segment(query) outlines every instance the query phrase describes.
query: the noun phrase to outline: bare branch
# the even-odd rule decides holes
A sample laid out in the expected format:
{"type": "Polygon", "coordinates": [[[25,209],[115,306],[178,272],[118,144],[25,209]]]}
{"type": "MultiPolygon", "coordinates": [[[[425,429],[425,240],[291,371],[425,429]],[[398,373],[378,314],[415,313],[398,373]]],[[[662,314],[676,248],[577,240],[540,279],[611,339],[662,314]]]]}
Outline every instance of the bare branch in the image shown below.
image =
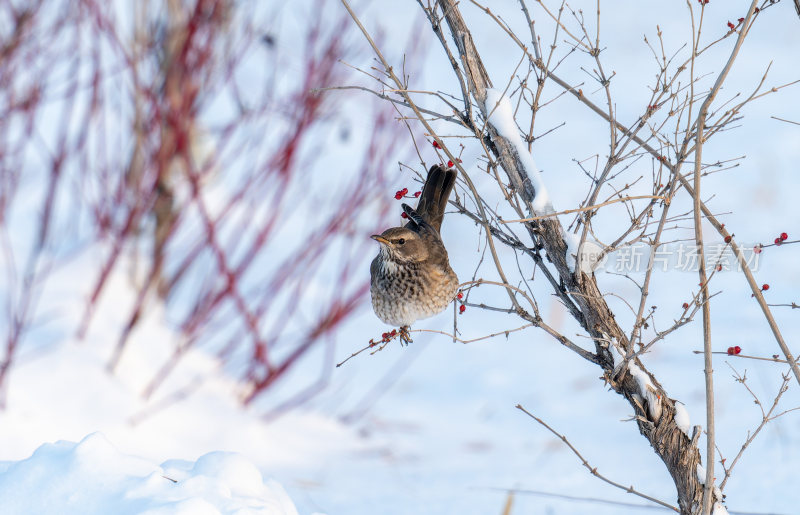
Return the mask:
{"type": "Polygon", "coordinates": [[[587,468],[591,474],[605,482],[626,492],[640,497],[676,512],[680,511],[678,508],[655,498],[637,491],[633,486],[625,486],[610,479],[599,473],[596,467],[592,467],[584,457],[580,453],[569,441],[565,436],[559,433],[542,420],[534,415],[519,404],[515,407],[526,414],[548,430],[564,442],[569,448],[581,461],[583,466],[587,468]]]}

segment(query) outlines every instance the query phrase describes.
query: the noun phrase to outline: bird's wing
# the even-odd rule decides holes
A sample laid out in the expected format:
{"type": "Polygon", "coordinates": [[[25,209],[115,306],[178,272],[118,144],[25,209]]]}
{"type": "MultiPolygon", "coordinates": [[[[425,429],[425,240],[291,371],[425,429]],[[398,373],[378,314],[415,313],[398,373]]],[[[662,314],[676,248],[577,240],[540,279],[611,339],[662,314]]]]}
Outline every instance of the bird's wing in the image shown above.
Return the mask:
{"type": "Polygon", "coordinates": [[[376,256],[371,263],[370,267],[370,271],[371,279],[373,282],[378,274],[380,265],[379,264],[379,256],[376,256]]]}

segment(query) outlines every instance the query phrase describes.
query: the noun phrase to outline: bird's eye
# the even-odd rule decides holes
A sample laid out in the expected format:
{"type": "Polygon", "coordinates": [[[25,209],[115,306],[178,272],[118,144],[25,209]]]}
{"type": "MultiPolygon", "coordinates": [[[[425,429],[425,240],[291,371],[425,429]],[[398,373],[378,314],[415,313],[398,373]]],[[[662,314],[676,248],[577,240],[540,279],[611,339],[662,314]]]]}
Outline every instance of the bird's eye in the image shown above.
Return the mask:
{"type": "Polygon", "coordinates": [[[401,238],[397,241],[398,244],[403,245],[405,243],[405,239],[401,238]]]}

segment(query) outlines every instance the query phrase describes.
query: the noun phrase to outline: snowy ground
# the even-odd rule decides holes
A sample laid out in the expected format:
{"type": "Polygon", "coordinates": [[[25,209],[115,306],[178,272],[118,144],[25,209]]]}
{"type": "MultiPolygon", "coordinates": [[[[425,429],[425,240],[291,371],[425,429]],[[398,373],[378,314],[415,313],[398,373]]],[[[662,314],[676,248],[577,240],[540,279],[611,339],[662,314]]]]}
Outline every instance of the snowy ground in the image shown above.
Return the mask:
{"type": "MultiPolygon", "coordinates": [[[[502,513],[510,489],[516,489],[511,514],[639,514],[659,510],[592,477],[565,445],[513,406],[521,404],[568,437],[593,467],[610,478],[671,503],[676,498],[669,476],[632,423],[629,405],[603,389],[597,369],[581,361],[540,332],[530,331],[467,345],[455,344],[440,336],[415,333],[415,342],[407,348],[392,346],[373,356],[362,355],[333,372],[327,390],[303,407],[273,420],[263,420],[260,409],[243,410],[238,402],[239,386],[222,374],[216,361],[201,352],[190,351],[168,383],[149,401],[140,394],[176,340],[165,315],[154,309],[142,320],[115,375],[105,369],[132,295],[125,273],[114,275],[85,341],[74,340],[74,326],[81,315],[88,286],[82,281],[97,264],[90,251],[55,276],[41,310],[51,315],[49,324],[21,353],[9,379],[6,408],[0,416],[0,513],[151,513],[276,513],[379,514],[502,513]],[[627,502],[638,506],[612,505],[588,498],[627,502]]],[[[800,136],[795,128],[769,119],[770,114],[800,120],[795,92],[761,103],[741,129],[719,142],[749,155],[742,169],[709,177],[706,191],[724,191],[719,211],[734,211],[724,219],[743,241],[767,241],[767,235],[784,230],[799,236],[796,201],[800,136]]],[[[800,494],[794,487],[800,455],[800,414],[792,413],[767,425],[746,453],[725,490],[730,513],[797,514],[800,494]]],[[[717,445],[730,460],[760,418],[760,413],[725,363],[747,370],[751,387],[770,402],[781,380],[773,364],[716,357],[717,445]]],[[[702,358],[691,351],[700,348],[699,327],[691,325],[643,359],[672,396],[684,402],[693,424],[704,424],[702,358]]],[[[713,310],[715,347],[738,345],[754,354],[771,356],[777,349],[740,276],[730,271],[713,310]]],[[[745,71],[730,79],[748,87],[763,69],[759,53],[776,57],[776,83],[796,72],[799,21],[787,1],[753,37],[741,59],[745,71]]],[[[587,127],[567,127],[533,152],[556,208],[574,205],[582,192],[573,186],[579,175],[569,163],[577,155],[570,140],[587,127]]],[[[800,282],[795,249],[767,253],[757,279],[772,284],[773,299],[796,300],[800,282]]],[[[477,238],[472,224],[452,216],[445,221],[444,236],[457,273],[465,280],[475,267],[477,238]]],[[[386,329],[366,309],[337,333],[337,362],[386,329]]],[[[697,276],[676,272],[655,278],[653,302],[677,315],[697,276]]],[[[648,18],[669,31],[686,27],[668,16],[668,7],[630,6],[618,13],[620,24],[648,18]]],[[[618,32],[610,42],[609,59],[648,59],[639,33],[618,32]]],[[[464,336],[481,336],[487,327],[504,324],[500,315],[468,312],[459,319],[464,336]]],[[[557,302],[542,300],[543,316],[552,326],[571,335],[568,316],[557,302]]],[[[319,361],[311,359],[274,392],[278,395],[318,375],[319,361]]],[[[449,71],[432,41],[425,74],[431,85],[449,71]]],[[[776,312],[791,345],[796,347],[800,326],[795,311],[776,312]]],[[[603,273],[600,284],[619,293],[632,293],[624,279],[603,273]]],[[[386,15],[410,24],[409,13],[377,12],[374,8],[363,17],[374,26],[386,15]]],[[[424,322],[419,328],[452,329],[452,312],[424,322]]],[[[498,37],[497,28],[487,23],[474,31],[478,42],[498,37]]],[[[791,385],[781,405],[788,408],[800,405],[797,385],[791,385]]],[[[493,55],[492,67],[511,70],[518,60],[493,55]]],[[[397,182],[408,187],[407,176],[397,182]]]]}
{"type": "MultiPolygon", "coordinates": [[[[95,512],[83,504],[72,513],[101,513],[116,501],[120,510],[164,509],[158,513],[193,513],[194,506],[214,506],[222,513],[233,513],[238,506],[269,507],[262,513],[292,513],[291,506],[271,478],[283,485],[300,513],[501,513],[509,488],[572,496],[643,503],[592,478],[562,443],[513,407],[519,402],[565,434],[593,465],[609,477],[669,501],[674,495],[668,475],[629,420],[630,408],[614,394],[604,393],[596,371],[544,337],[498,339],[467,345],[421,336],[408,348],[390,347],[375,356],[361,356],[336,371],[330,388],[307,406],[268,423],[238,407],[235,385],[220,376],[210,358],[192,353],[164,393],[147,402],[138,394],[148,377],[146,362],[159,358],[159,347],[171,337],[157,313],[144,320],[115,376],[104,368],[114,344],[103,336],[118,310],[97,313],[104,322],[83,342],[61,341],[27,354],[16,368],[8,394],[8,409],[0,415],[0,438],[4,473],[0,473],[0,504],[5,505],[41,488],[50,493],[26,497],[35,503],[17,513],[41,513],[42,502],[90,499],[95,512]],[[184,385],[196,385],[188,398],[161,408],[161,400],[184,385]],[[164,482],[162,475],[196,484],[213,484],[214,495],[164,482]],[[398,368],[405,371],[389,388],[381,382],[393,378],[398,368]],[[211,473],[208,463],[215,459],[226,465],[211,473]],[[236,452],[237,456],[206,454],[214,451],[236,452]],[[64,481],[63,488],[44,487],[64,481]]],[[[766,427],[727,488],[732,512],[793,513],[800,498],[785,487],[793,483],[800,444],[797,419],[787,417],[766,427]]],[[[655,368],[671,394],[687,403],[689,413],[702,422],[702,383],[696,379],[703,359],[688,352],[696,346],[688,339],[672,352],[657,352],[644,361],[655,368]]],[[[628,508],[520,493],[515,496],[513,513],[603,514],[652,512],[644,508],[628,508]]],[[[750,428],[757,424],[757,411],[724,371],[718,381],[718,425],[741,428],[743,413],[750,428]]],[[[376,330],[371,313],[365,312],[350,325],[339,349],[342,357],[376,330]]],[[[731,454],[745,436],[744,431],[721,432],[720,448],[731,454]]],[[[772,388],[771,368],[748,365],[748,374],[772,388]]],[[[120,306],[126,301],[124,276],[114,279],[112,293],[120,306]]],[[[446,330],[452,315],[445,313],[423,325],[446,330]]],[[[751,334],[718,335],[727,342],[745,345],[751,334]]],[[[553,319],[564,316],[555,302],[548,310],[553,319]]]]}
{"type": "Polygon", "coordinates": [[[172,460],[158,466],[143,459],[122,454],[100,433],[92,433],[78,443],[62,441],[44,444],[37,449],[30,458],[7,465],[0,475],[0,499],[5,514],[50,513],[83,515],[96,514],[187,514],[248,513],[270,515],[291,515],[298,513],[282,487],[274,481],[265,482],[257,468],[241,456],[233,453],[214,452],[203,455],[195,462],[172,460]]]}

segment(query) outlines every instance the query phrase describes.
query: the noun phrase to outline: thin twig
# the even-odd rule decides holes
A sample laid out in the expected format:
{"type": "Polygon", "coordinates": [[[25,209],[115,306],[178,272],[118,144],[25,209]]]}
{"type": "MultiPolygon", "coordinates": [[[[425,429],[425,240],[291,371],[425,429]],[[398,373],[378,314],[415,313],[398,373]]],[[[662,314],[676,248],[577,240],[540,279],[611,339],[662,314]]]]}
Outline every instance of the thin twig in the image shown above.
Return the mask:
{"type": "MultiPolygon", "coordinates": [[[[726,355],[732,358],[752,359],[755,360],[767,361],[785,364],[789,362],[784,359],[777,358],[777,354],[770,358],[766,358],[758,356],[754,356],[741,354],[730,354],[725,351],[715,351],[711,354],[726,355]]],[[[696,354],[701,354],[704,352],[700,350],[694,350],[693,353],[696,354]]]]}
{"type": "Polygon", "coordinates": [[[515,407],[523,412],[533,419],[563,441],[570,449],[581,461],[584,466],[595,476],[609,484],[627,492],[638,496],[679,513],[678,508],[655,498],[635,490],[633,486],[628,487],[609,479],[598,472],[596,467],[592,467],[584,457],[580,453],[569,441],[565,436],[559,433],[542,420],[534,415],[519,404],[518,403],[515,407]]]}
{"type": "Polygon", "coordinates": [[[736,380],[744,386],[754,399],[755,403],[759,406],[762,416],[761,422],[752,432],[748,431],[748,437],[742,446],[729,467],[723,467],[725,471],[725,476],[720,485],[720,490],[724,489],[728,479],[731,477],[732,470],[748,447],[766,424],[770,421],[792,410],[788,410],[775,416],[771,416],[778,404],[782,396],[788,389],[788,385],[790,378],[789,374],[782,374],[783,381],[775,398],[772,405],[766,413],[764,410],[763,405],[756,395],[749,387],[746,382],[746,377],[739,374],[733,367],[729,365],[735,376],[736,380]]]}
{"type": "Polygon", "coordinates": [[[653,199],[657,200],[667,198],[662,195],[639,195],[637,196],[629,196],[613,199],[602,203],[584,207],[566,210],[535,217],[513,220],[500,220],[500,223],[506,224],[510,223],[529,222],[558,216],[568,214],[593,210],[615,203],[641,199],[653,199]]]}
{"type": "Polygon", "coordinates": [[[793,121],[784,119],[779,117],[773,116],[771,116],[771,118],[777,120],[792,124],[796,125],[800,125],[800,123],[798,122],[793,121]]]}
{"type": "Polygon", "coordinates": [[[509,329],[471,339],[462,339],[445,331],[426,329],[411,330],[410,332],[423,332],[439,334],[450,337],[453,341],[467,344],[492,338],[503,335],[507,337],[510,333],[520,331],[532,327],[536,327],[534,323],[529,323],[513,329],[509,329]]]}

